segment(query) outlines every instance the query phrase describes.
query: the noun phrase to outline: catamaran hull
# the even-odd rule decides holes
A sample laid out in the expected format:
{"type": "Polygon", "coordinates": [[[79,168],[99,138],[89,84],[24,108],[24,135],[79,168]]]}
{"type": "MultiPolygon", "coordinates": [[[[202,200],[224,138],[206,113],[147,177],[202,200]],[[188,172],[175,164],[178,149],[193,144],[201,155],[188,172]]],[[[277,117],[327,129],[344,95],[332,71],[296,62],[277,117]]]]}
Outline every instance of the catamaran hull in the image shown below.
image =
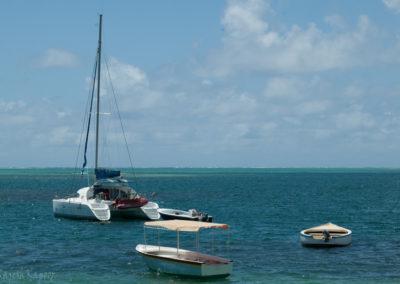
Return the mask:
{"type": "Polygon", "coordinates": [[[147,204],[143,206],[138,208],[120,209],[116,207],[110,205],[111,218],[137,219],[150,220],[157,220],[160,218],[160,214],[158,212],[158,206],[156,203],[152,202],[148,202],[147,204]]]}
{"type": "MultiPolygon", "coordinates": [[[[179,275],[195,277],[214,277],[218,278],[226,277],[232,273],[232,261],[225,260],[225,262],[208,264],[200,261],[183,259],[185,257],[176,257],[176,248],[163,247],[144,245],[138,244],[136,249],[142,256],[149,269],[165,273],[179,275]],[[160,250],[156,253],[153,253],[158,250],[160,250]]],[[[189,253],[194,254],[194,252],[184,250],[180,250],[180,253],[189,253]]],[[[215,259],[222,259],[208,255],[200,254],[204,257],[209,257],[215,259]]]]}
{"type": "Polygon", "coordinates": [[[111,217],[112,218],[119,218],[132,219],[136,219],[151,220],[143,211],[141,208],[123,209],[115,209],[112,207],[110,207],[111,217]]]}
{"type": "Polygon", "coordinates": [[[89,205],[84,203],[70,201],[67,199],[60,199],[56,200],[53,200],[53,211],[55,217],[60,217],[74,219],[89,220],[102,221],[106,221],[110,219],[110,213],[109,209],[104,207],[100,206],[100,208],[94,209],[89,205]]]}

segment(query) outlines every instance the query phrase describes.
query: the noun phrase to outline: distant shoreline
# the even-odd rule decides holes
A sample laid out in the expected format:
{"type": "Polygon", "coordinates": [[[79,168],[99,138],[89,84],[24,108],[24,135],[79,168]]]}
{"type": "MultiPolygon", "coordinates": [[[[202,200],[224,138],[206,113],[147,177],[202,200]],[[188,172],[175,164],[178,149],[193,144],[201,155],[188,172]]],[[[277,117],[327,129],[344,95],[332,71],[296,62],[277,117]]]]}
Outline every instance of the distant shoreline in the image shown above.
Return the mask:
{"type": "MultiPolygon", "coordinates": [[[[378,168],[371,167],[355,168],[340,167],[330,168],[309,168],[311,167],[299,168],[292,167],[284,168],[267,168],[245,167],[234,167],[230,168],[226,167],[151,167],[123,168],[115,167],[115,168],[119,169],[126,174],[134,173],[157,174],[161,173],[182,174],[199,174],[232,173],[244,174],[247,173],[263,173],[267,174],[290,173],[395,173],[400,172],[400,168],[386,168],[382,167],[378,168]]],[[[26,168],[0,168],[0,174],[15,173],[42,173],[46,172],[67,174],[80,173],[81,169],[79,168],[63,167],[28,167],[26,168]]],[[[93,172],[93,168],[89,168],[89,173],[93,172]]]]}

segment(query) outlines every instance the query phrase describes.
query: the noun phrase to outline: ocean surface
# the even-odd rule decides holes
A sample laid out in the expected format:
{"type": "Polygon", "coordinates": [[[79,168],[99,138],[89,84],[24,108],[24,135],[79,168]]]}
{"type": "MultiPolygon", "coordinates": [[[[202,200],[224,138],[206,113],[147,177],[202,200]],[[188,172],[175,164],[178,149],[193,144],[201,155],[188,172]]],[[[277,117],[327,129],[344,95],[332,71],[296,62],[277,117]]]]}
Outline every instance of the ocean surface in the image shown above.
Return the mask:
{"type": "MultiPolygon", "coordinates": [[[[227,278],[204,282],[225,283],[400,283],[400,170],[394,169],[167,169],[136,169],[125,174],[137,191],[148,198],[155,192],[154,201],[158,202],[161,208],[189,209],[194,208],[213,216],[215,222],[229,224],[230,230],[215,230],[215,253],[234,260],[233,273],[227,278]],[[319,225],[328,221],[353,230],[352,244],[347,247],[320,249],[302,247],[299,240],[299,232],[303,229],[319,225]]],[[[0,283],[195,283],[200,281],[150,271],[135,250],[136,245],[143,242],[143,221],[113,221],[103,224],[96,222],[62,219],[53,217],[52,199],[75,195],[77,190],[91,182],[88,177],[75,174],[73,169],[1,169],[0,174],[0,283]]],[[[206,230],[201,232],[200,251],[211,252],[211,234],[206,230]]],[[[195,236],[184,233],[181,248],[195,249],[195,236]]],[[[176,246],[174,236],[162,231],[161,244],[176,246]]],[[[149,241],[157,242],[156,237],[148,233],[149,241]]]]}

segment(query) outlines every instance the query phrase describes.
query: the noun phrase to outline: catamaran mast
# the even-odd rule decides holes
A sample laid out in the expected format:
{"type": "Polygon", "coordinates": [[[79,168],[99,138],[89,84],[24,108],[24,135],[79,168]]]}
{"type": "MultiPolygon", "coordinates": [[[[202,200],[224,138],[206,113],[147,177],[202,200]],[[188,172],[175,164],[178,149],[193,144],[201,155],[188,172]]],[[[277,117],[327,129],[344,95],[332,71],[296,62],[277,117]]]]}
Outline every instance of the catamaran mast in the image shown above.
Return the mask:
{"type": "Polygon", "coordinates": [[[101,60],[101,48],[102,28],[102,14],[100,14],[99,29],[99,38],[98,45],[97,60],[98,64],[97,65],[98,69],[97,76],[98,74],[97,87],[97,103],[96,124],[96,148],[95,165],[95,169],[99,168],[98,167],[98,151],[99,131],[99,124],[100,104],[100,80],[101,60]]]}

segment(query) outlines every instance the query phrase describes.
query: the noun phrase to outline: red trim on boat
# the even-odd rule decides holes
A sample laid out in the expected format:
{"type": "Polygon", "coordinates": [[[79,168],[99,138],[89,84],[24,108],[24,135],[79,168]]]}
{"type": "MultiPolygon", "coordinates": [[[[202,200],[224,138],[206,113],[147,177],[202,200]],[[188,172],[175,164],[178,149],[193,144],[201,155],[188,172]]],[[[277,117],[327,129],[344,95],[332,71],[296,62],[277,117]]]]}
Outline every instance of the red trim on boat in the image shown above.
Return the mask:
{"type": "Polygon", "coordinates": [[[110,206],[115,206],[119,209],[124,210],[122,209],[138,208],[143,206],[147,204],[148,202],[149,201],[145,198],[139,198],[137,199],[121,200],[115,201],[110,204],[110,206]]]}

